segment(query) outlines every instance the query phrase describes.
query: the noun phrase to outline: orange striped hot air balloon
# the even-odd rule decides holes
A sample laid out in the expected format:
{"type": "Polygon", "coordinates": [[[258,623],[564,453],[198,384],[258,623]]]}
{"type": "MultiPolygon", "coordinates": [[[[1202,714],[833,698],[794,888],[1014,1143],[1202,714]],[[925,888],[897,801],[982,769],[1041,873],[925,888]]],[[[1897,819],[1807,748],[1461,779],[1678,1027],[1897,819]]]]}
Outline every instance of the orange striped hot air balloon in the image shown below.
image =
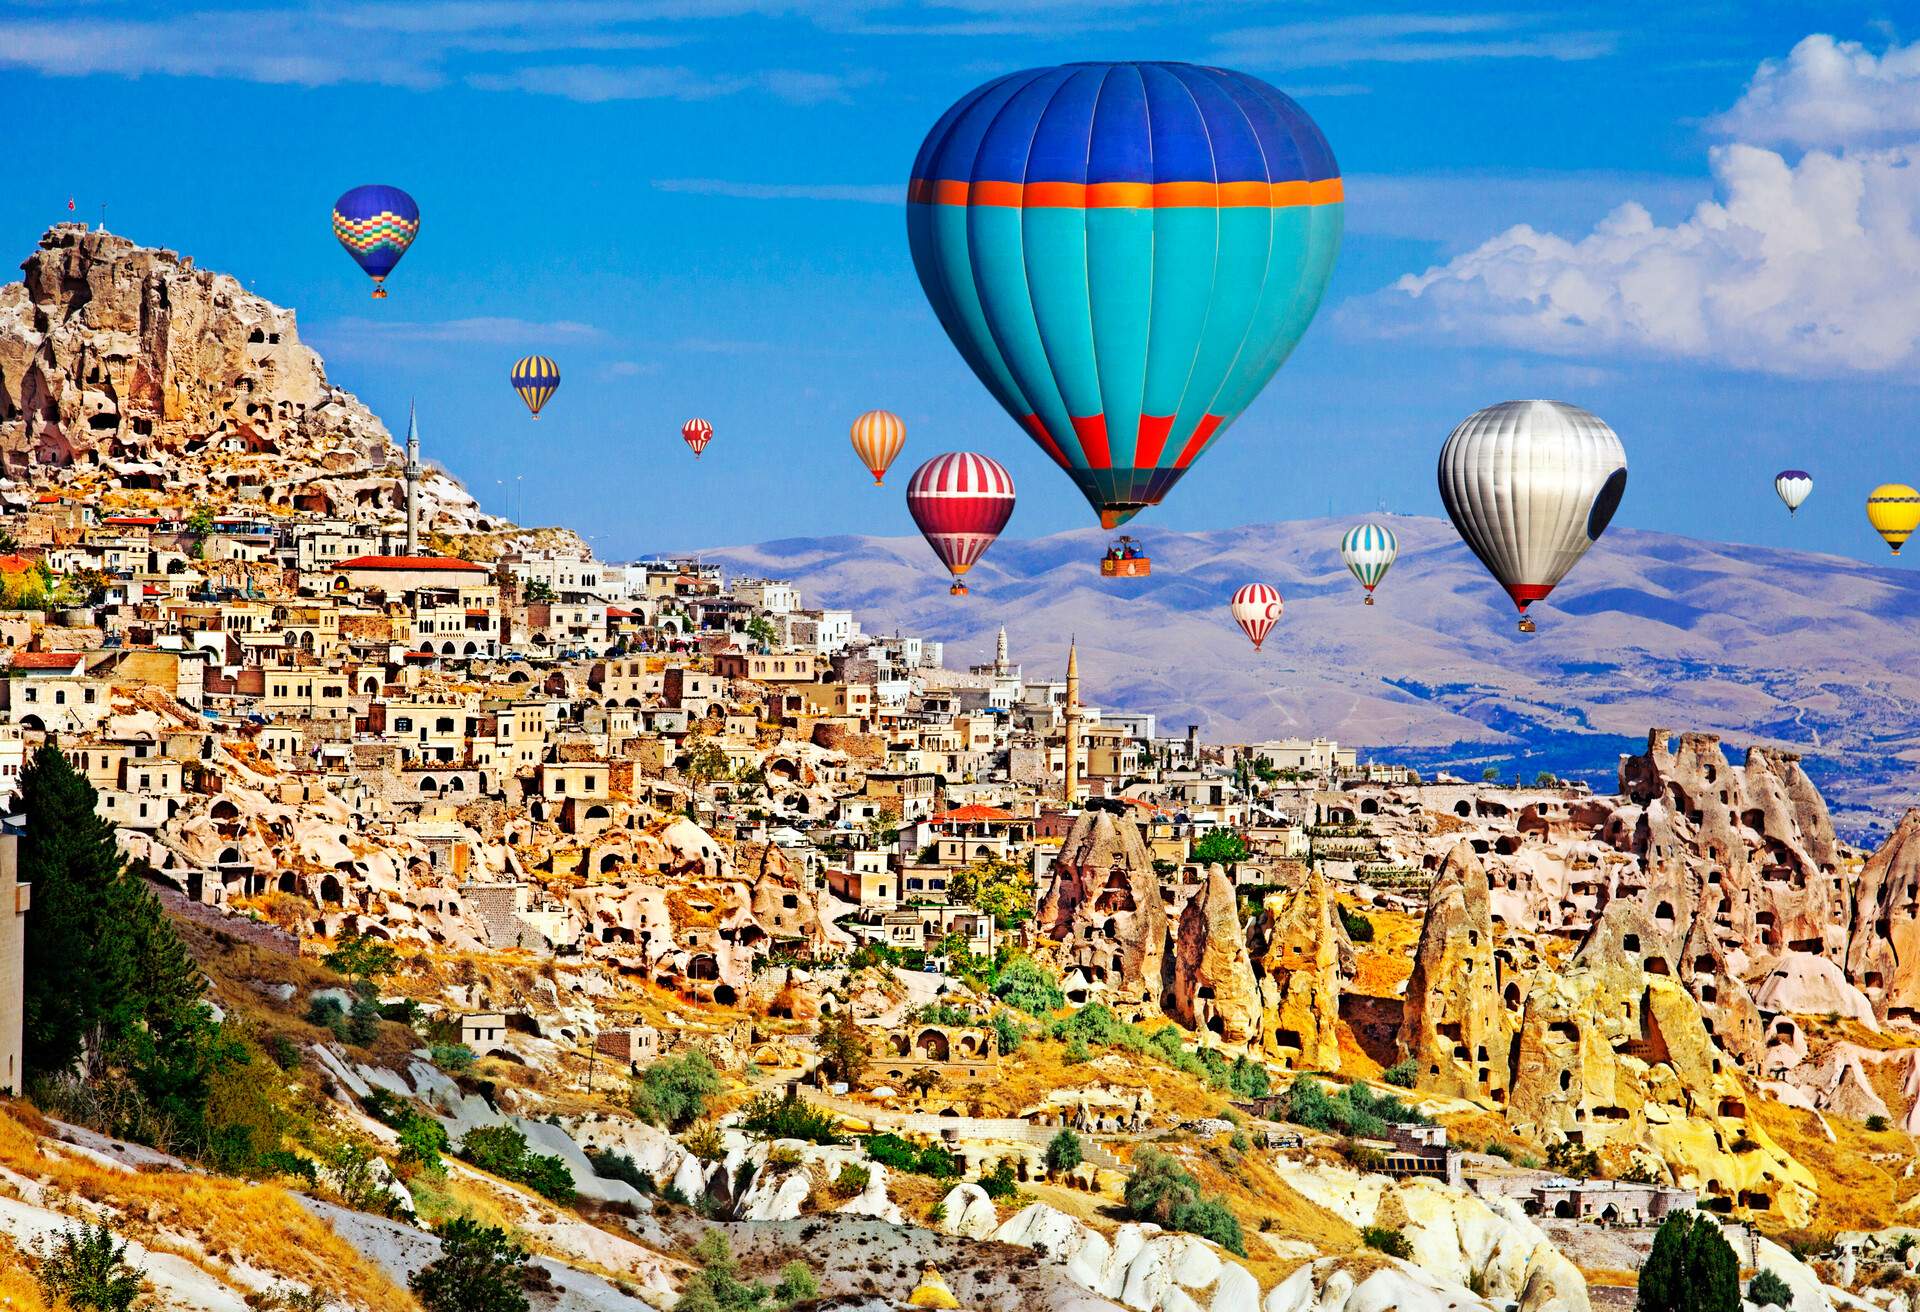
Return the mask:
{"type": "Polygon", "coordinates": [[[857,455],[874,476],[876,486],[883,485],[884,474],[903,449],[905,438],[904,422],[895,414],[882,408],[863,413],[851,426],[851,441],[857,455]]]}

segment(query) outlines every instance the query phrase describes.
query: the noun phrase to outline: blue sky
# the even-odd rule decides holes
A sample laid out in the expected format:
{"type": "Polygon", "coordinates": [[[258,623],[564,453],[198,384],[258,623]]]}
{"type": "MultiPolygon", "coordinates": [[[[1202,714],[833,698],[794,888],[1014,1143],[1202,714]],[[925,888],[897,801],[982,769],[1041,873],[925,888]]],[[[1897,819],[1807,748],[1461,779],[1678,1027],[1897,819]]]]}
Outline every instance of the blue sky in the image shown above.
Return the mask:
{"type": "Polygon", "coordinates": [[[10,265],[76,196],[83,215],[148,244],[173,246],[293,307],[334,377],[397,426],[417,397],[427,452],[506,514],[578,527],[603,555],[843,532],[910,533],[899,491],[872,492],[845,440],[849,420],[874,405],[901,412],[910,436],[897,476],[937,450],[978,448],[1009,464],[1022,492],[1010,534],[1033,535],[1091,523],[1082,499],[983,393],[925,307],[907,254],[900,196],[918,141],[947,104],[995,72],[1071,59],[1149,57],[1221,63],[1264,77],[1298,97],[1329,136],[1348,181],[1348,236],[1319,320],[1262,398],[1139,531],[1370,511],[1439,512],[1433,458],[1454,421],[1508,396],[1549,395],[1587,405],[1620,430],[1633,470],[1621,524],[1886,559],[1859,506],[1873,482],[1920,479],[1914,382],[1920,367],[1920,190],[1920,50],[1892,4],[1711,3],[1557,8],[971,0],[941,5],[805,0],[613,0],[567,5],[485,0],[169,6],[0,2],[0,106],[22,133],[0,201],[0,244],[10,265]],[[362,181],[403,185],[423,207],[422,235],[378,303],[327,227],[331,200],[362,181]],[[512,359],[535,350],[560,360],[565,382],[536,426],[506,384],[512,359]],[[1817,491],[1795,521],[1772,500],[1771,473],[1787,464],[1813,470],[1817,491]],[[676,436],[693,413],[715,423],[716,441],[696,466],[676,436]]]}

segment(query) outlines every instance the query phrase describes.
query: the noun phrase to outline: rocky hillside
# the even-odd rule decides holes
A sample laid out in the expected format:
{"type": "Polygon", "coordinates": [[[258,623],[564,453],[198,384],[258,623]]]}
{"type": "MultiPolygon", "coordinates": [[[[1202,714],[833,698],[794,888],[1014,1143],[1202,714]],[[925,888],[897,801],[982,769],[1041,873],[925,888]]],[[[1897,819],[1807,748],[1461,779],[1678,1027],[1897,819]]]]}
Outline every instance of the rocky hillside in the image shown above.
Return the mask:
{"type": "MultiPolygon", "coordinates": [[[[329,382],[320,356],[300,342],[294,312],[250,293],[234,277],[196,268],[191,256],[146,247],[79,223],[52,227],[24,263],[22,281],[0,286],[0,458],[7,478],[38,490],[55,490],[111,507],[205,504],[214,508],[391,520],[404,516],[404,459],[387,426],[356,398],[329,382]]],[[[453,541],[493,542],[516,531],[511,523],[485,513],[470,494],[442,470],[428,469],[422,487],[425,531],[453,541]]]]}
{"type": "Polygon", "coordinates": [[[1486,763],[1531,777],[1544,768],[1611,790],[1618,754],[1639,750],[1649,724],[1678,723],[1797,751],[1834,806],[1843,833],[1885,829],[1920,791],[1920,749],[1909,730],[1920,717],[1920,651],[1910,637],[1920,617],[1920,574],[1841,558],[1614,529],[1538,613],[1539,633],[1517,634],[1510,605],[1442,520],[1394,516],[1401,556],[1369,608],[1338,557],[1337,544],[1348,521],[1312,520],[1150,536],[1155,574],[1138,582],[1101,580],[1094,565],[1105,539],[1093,531],[998,542],[969,577],[974,595],[953,600],[925,545],[916,538],[791,539],[710,552],[730,568],[796,579],[815,603],[853,607],[870,629],[918,631],[950,642],[949,666],[987,659],[1003,622],[1030,677],[1059,677],[1069,637],[1077,635],[1086,695],[1107,706],[1159,714],[1165,732],[1196,721],[1212,739],[1327,735],[1415,765],[1449,767],[1477,778],[1486,763]],[[1257,656],[1225,611],[1233,589],[1256,578],[1274,583],[1286,599],[1286,616],[1257,656]]]}

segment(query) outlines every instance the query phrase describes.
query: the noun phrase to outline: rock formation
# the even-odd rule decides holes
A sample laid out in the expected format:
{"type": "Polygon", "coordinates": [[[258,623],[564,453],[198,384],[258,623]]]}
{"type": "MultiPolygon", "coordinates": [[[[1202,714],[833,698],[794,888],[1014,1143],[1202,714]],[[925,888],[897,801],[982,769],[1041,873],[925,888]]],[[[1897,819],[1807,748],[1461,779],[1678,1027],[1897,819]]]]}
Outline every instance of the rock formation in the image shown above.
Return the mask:
{"type": "Polygon", "coordinates": [[[1787,1225],[1805,1225],[1817,1194],[1813,1177],[1747,1116],[1747,1094],[1733,1064],[1715,1044],[1695,1003],[1656,948],[1657,928],[1634,903],[1612,904],[1565,967],[1540,969],[1529,988],[1510,1075],[1508,1118],[1516,1129],[1551,1142],[1562,1139],[1657,1166],[1676,1183],[1746,1210],[1775,1213],[1787,1225]]]}
{"type": "MultiPolygon", "coordinates": [[[[347,516],[397,516],[404,511],[403,459],[382,422],[354,397],[329,382],[319,356],[299,341],[294,312],[249,293],[231,276],[194,268],[192,259],[69,222],[50,229],[23,265],[23,281],[0,286],[0,457],[8,474],[138,505],[144,495],[174,494],[220,507],[240,503],[347,516]]],[[[511,529],[483,514],[470,494],[439,470],[428,469],[420,487],[427,530],[454,535],[511,529]]]]}
{"type": "Polygon", "coordinates": [[[1739,769],[1729,765],[1714,734],[1685,733],[1675,742],[1668,730],[1653,730],[1645,755],[1622,758],[1620,769],[1621,806],[1606,825],[1615,847],[1639,856],[1653,940],[1671,957],[1677,957],[1690,924],[1706,919],[1730,955],[1792,950],[1840,958],[1846,947],[1847,889],[1838,872],[1839,848],[1825,804],[1792,753],[1753,748],[1739,769]]]}
{"type": "Polygon", "coordinates": [[[1134,821],[1105,810],[1089,810],[1079,813],[1067,837],[1038,910],[1040,931],[1063,942],[1062,965],[1079,969],[1089,981],[1104,984],[1110,1004],[1156,1006],[1160,995],[1168,926],[1167,912],[1150,856],[1134,821]]]}
{"type": "MultiPolygon", "coordinates": [[[[1489,890],[1484,867],[1468,844],[1460,843],[1448,855],[1431,890],[1429,904],[1406,993],[1399,1042],[1400,1055],[1417,1063],[1419,1087],[1452,1096],[1502,1102],[1506,1097],[1509,1056],[1516,1021],[1505,998],[1489,909],[1489,890]]],[[[1519,984],[1514,982],[1511,1001],[1517,1007],[1521,999],[1519,984]]]]}
{"type": "Polygon", "coordinates": [[[1848,978],[1863,991],[1882,1019],[1913,1022],[1920,1013],[1920,903],[1920,809],[1907,811],[1893,834],[1867,862],[1857,879],[1845,963],[1848,978]]]}
{"type": "Polygon", "coordinates": [[[1352,951],[1327,881],[1315,871],[1300,885],[1268,894],[1248,940],[1259,978],[1262,1048],[1271,1057],[1300,1069],[1335,1071],[1340,1069],[1338,1030],[1341,986],[1353,974],[1352,951]]]}
{"type": "Polygon", "coordinates": [[[1262,1016],[1261,998],[1240,919],[1234,885],[1219,865],[1209,867],[1202,889],[1190,899],[1180,915],[1172,963],[1172,979],[1162,1007],[1169,1017],[1192,1030],[1208,1032],[1224,1044],[1238,1046],[1252,1043],[1259,1035],[1262,1016]]]}

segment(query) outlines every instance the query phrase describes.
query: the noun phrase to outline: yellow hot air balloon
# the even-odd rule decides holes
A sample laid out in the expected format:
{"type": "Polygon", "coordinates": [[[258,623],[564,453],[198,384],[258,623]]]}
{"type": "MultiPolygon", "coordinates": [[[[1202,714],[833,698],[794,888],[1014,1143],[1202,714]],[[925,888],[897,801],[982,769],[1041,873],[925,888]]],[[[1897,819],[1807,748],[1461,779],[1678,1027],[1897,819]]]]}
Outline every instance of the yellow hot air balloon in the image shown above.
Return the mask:
{"type": "Polygon", "coordinates": [[[902,449],[905,438],[905,426],[897,414],[877,408],[860,416],[851,426],[852,444],[860,459],[874,475],[876,487],[883,485],[884,474],[902,449]]]}
{"type": "Polygon", "coordinates": [[[1920,524],[1920,491],[1904,484],[1888,483],[1876,487],[1869,495],[1866,508],[1870,523],[1889,545],[1894,555],[1899,555],[1902,546],[1920,524]]]}

